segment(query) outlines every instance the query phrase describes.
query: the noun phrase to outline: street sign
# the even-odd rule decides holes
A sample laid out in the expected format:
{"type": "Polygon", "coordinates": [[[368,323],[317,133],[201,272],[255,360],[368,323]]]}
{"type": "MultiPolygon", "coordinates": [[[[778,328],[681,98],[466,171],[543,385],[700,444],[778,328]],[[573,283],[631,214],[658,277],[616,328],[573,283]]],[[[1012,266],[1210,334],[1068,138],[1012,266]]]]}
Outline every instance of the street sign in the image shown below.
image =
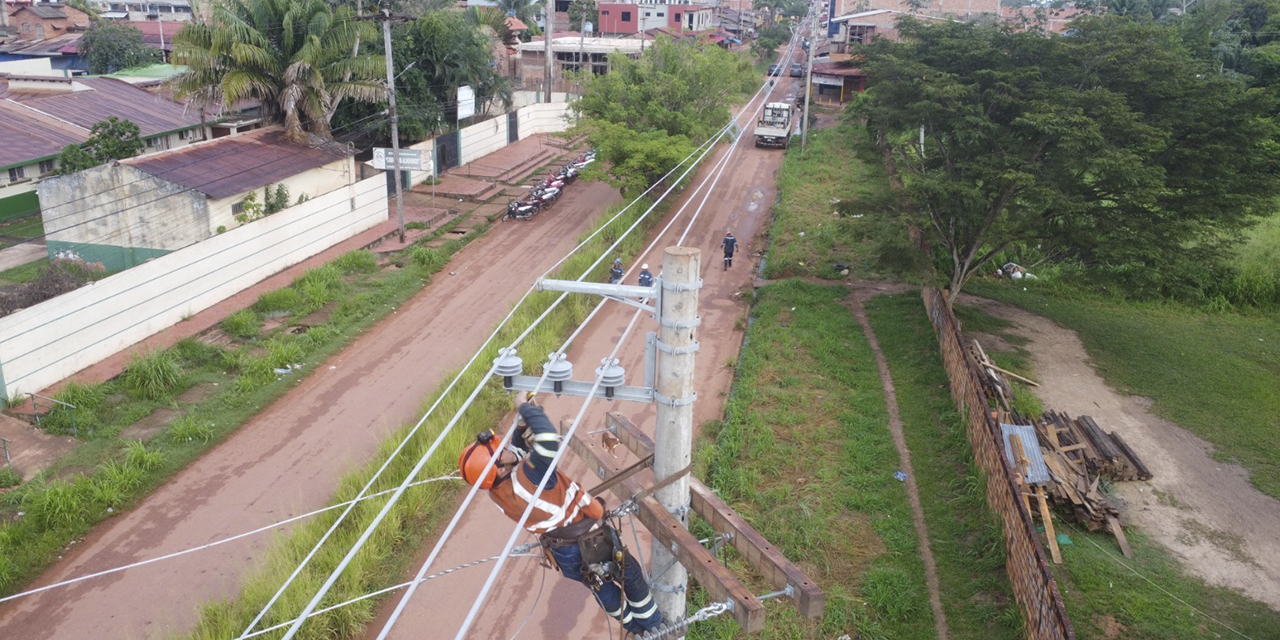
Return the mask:
{"type": "MultiPolygon", "coordinates": [[[[422,150],[408,149],[399,149],[399,167],[401,171],[424,171],[422,163],[422,150]]],[[[395,150],[386,148],[374,148],[373,153],[372,163],[375,168],[385,170],[394,170],[395,150]]]]}

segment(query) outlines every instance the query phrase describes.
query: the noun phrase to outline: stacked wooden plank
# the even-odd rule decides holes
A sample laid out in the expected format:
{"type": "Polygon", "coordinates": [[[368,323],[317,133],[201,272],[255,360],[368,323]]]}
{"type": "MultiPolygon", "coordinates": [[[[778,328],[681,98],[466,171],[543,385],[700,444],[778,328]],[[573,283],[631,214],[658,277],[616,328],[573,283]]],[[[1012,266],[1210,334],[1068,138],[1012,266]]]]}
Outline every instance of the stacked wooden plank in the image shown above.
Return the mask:
{"type": "Polygon", "coordinates": [[[1104,431],[1091,416],[1084,416],[1074,419],[1063,413],[1047,411],[1037,423],[1037,431],[1043,442],[1057,443],[1061,451],[1092,474],[1105,476],[1118,481],[1147,480],[1152,477],[1151,473],[1132,449],[1117,433],[1104,431]]]}

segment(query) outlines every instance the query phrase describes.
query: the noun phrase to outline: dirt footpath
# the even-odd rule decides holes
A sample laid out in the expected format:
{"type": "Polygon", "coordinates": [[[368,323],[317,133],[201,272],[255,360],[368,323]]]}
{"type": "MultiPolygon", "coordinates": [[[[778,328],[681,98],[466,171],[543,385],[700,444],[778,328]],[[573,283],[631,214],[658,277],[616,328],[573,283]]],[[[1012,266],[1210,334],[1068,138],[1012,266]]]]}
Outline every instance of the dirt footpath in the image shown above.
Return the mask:
{"type": "Polygon", "coordinates": [[[1047,409],[1062,410],[1073,416],[1092,415],[1105,429],[1117,431],[1129,442],[1154,474],[1149,482],[1116,482],[1116,491],[1126,504],[1123,516],[1174,553],[1188,570],[1210,583],[1235,589],[1280,610],[1280,502],[1262,493],[1249,484],[1246,471],[1240,466],[1218,462],[1210,457],[1212,446],[1188,431],[1149,412],[1149,399],[1118,394],[1092,369],[1086,351],[1075,333],[1050,321],[1016,307],[966,295],[961,303],[978,306],[1017,325],[1016,332],[1028,339],[1039,386],[1036,391],[1047,409]]]}
{"type": "MultiPolygon", "coordinates": [[[[685,246],[701,248],[704,285],[700,293],[696,392],[694,425],[721,418],[743,336],[739,320],[745,317],[760,251],[765,247],[768,216],[776,195],[774,181],[785,152],[754,148],[750,139],[744,140],[687,237],[685,246]],[[729,229],[741,243],[732,268],[723,271],[720,241],[729,229]]],[[[602,612],[584,586],[543,568],[532,558],[510,559],[467,637],[474,639],[507,639],[519,634],[520,640],[621,637],[618,626],[602,612]]],[[[421,585],[388,637],[399,640],[453,639],[492,568],[486,563],[421,585]]],[[[468,510],[433,566],[432,572],[499,553],[515,526],[482,493],[468,510]]],[[[575,342],[568,355],[575,366],[575,378],[588,379],[602,358],[608,356],[634,314],[634,308],[610,303],[575,342]]],[[[629,267],[647,262],[655,275],[661,268],[663,248],[675,244],[704,194],[691,192],[728,148],[724,145],[707,157],[681,202],[692,200],[691,206],[650,254],[637,257],[629,267]]],[[[655,407],[633,403],[596,401],[588,411],[578,433],[602,428],[606,411],[621,411],[652,436],[655,407]]],[[[618,354],[630,384],[637,384],[644,373],[644,333],[658,330],[652,319],[643,315],[618,354]]],[[[545,405],[552,420],[575,417],[582,399],[545,397],[545,405]]],[[[620,533],[635,555],[647,566],[649,558],[648,537],[638,524],[639,553],[630,527],[620,533]]],[[[597,480],[575,456],[567,455],[567,471],[590,489],[597,480]]],[[[397,594],[383,607],[365,637],[376,638],[386,617],[399,599],[397,594]]],[[[795,91],[794,82],[778,82],[773,99],[795,91]]],[[[534,367],[530,365],[544,354],[524,354],[527,373],[534,367]]],[[[642,484],[651,483],[651,474],[644,472],[637,476],[642,484]]],[[[414,566],[414,572],[431,549],[428,545],[414,566]]],[[[618,457],[618,467],[635,461],[629,457],[618,457]]],[[[611,506],[618,504],[614,496],[607,496],[611,506]]],[[[635,271],[625,282],[635,284],[635,271]]],[[[520,543],[533,538],[523,533],[520,543]]]]}
{"type": "MultiPolygon", "coordinates": [[[[542,272],[571,249],[605,207],[619,200],[616,190],[602,183],[583,183],[570,188],[561,202],[530,224],[502,222],[460,252],[430,286],[300,382],[298,386],[125,515],[102,523],[33,586],[39,586],[204,544],[327,505],[341,477],[368,462],[384,438],[398,426],[418,419],[420,403],[451,372],[461,367],[529,285],[529,274],[542,272]]],[[[165,562],[38,594],[0,605],[0,638],[16,640],[158,638],[191,630],[200,604],[234,596],[261,558],[271,536],[262,535],[165,562]]]]}

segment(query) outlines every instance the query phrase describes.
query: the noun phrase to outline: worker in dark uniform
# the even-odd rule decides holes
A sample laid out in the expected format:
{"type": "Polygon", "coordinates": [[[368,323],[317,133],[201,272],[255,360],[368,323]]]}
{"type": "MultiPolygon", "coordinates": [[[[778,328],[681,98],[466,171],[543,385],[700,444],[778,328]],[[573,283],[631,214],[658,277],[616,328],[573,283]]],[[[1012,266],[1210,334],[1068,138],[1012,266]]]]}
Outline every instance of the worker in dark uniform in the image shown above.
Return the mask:
{"type": "Polygon", "coordinates": [[[624,275],[624,271],[621,258],[616,258],[612,267],[609,272],[610,282],[612,284],[618,284],[621,282],[624,275]]]}
{"type": "Polygon", "coordinates": [[[603,499],[593,497],[576,482],[550,465],[559,447],[560,436],[543,410],[528,400],[528,395],[522,392],[516,398],[521,419],[510,448],[497,451],[501,439],[490,431],[482,434],[462,452],[458,463],[464,481],[488,490],[490,497],[508,517],[517,522],[532,501],[539,484],[545,476],[550,476],[525,525],[528,531],[539,536],[543,547],[565,577],[582,583],[591,589],[598,603],[607,614],[620,621],[627,631],[639,635],[659,627],[663,621],[638,563],[622,545],[616,531],[604,519],[606,512],[603,499]],[[487,474],[482,475],[489,459],[498,458],[487,474]],[[528,446],[527,456],[523,451],[513,447],[528,446]]]}
{"type": "Polygon", "coordinates": [[[732,259],[737,247],[737,241],[731,232],[727,232],[722,242],[722,246],[724,251],[724,271],[732,265],[732,259]]]}
{"type": "Polygon", "coordinates": [[[653,275],[649,270],[647,263],[642,265],[641,270],[638,276],[638,285],[644,287],[652,287],[654,280],[653,275]]]}

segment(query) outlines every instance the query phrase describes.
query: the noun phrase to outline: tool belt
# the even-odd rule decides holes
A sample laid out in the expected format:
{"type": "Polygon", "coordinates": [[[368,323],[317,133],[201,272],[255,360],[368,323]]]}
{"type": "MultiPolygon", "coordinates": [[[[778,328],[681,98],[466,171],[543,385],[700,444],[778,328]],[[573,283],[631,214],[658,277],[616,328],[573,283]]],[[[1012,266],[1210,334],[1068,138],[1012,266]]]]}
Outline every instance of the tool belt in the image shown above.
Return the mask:
{"type": "Polygon", "coordinates": [[[550,550],[570,546],[577,546],[581,556],[581,574],[583,583],[594,589],[599,589],[603,583],[622,580],[625,569],[626,551],[615,529],[600,519],[585,518],[578,522],[546,533],[539,539],[545,554],[555,566],[559,566],[550,550]]]}

